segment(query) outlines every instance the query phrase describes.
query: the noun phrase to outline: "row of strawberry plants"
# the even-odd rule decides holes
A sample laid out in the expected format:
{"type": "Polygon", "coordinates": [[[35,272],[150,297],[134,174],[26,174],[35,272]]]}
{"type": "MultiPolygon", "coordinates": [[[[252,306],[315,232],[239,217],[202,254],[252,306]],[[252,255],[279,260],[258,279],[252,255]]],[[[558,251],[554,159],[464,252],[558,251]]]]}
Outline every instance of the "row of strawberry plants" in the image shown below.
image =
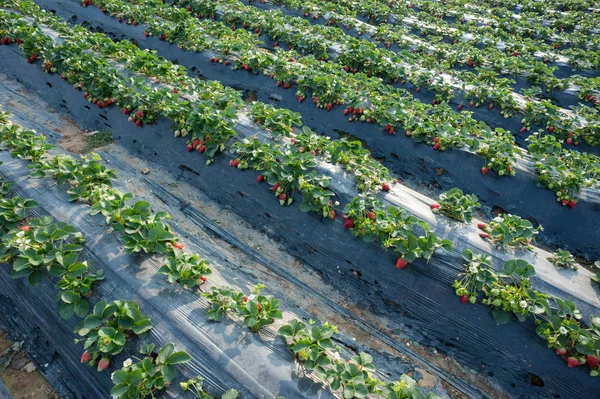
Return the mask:
{"type": "MultiPolygon", "coordinates": [[[[328,178],[307,174],[304,162],[309,168],[314,167],[315,162],[311,157],[310,151],[306,154],[298,148],[289,159],[289,163],[282,168],[280,174],[276,175],[274,171],[267,177],[272,180],[276,177],[282,181],[274,183],[273,190],[279,198],[282,205],[291,203],[292,199],[290,191],[282,192],[290,184],[293,190],[301,190],[304,200],[301,209],[306,210],[315,210],[333,219],[336,215],[332,208],[332,203],[330,199],[330,192],[326,189],[328,178]],[[315,179],[312,185],[308,183],[309,179],[315,179]]],[[[389,185],[378,182],[377,186],[373,187],[370,165],[376,163],[369,158],[367,151],[361,149],[358,143],[353,144],[342,140],[335,143],[330,143],[328,148],[332,151],[331,158],[335,157],[334,162],[341,164],[346,170],[351,171],[358,177],[359,185],[365,189],[390,190],[389,185]]],[[[413,219],[405,216],[402,220],[402,233],[396,237],[397,243],[395,247],[396,252],[403,258],[403,263],[421,257],[429,258],[435,248],[441,245],[447,248],[451,245],[449,241],[440,239],[427,229],[425,238],[414,232],[409,232],[410,228],[416,224],[413,219]]],[[[141,237],[132,238],[126,237],[126,247],[133,250],[148,249],[152,250],[161,242],[171,240],[169,231],[162,229],[163,234],[158,237],[152,237],[159,242],[148,242],[141,237]]],[[[146,214],[149,210],[145,207],[139,206],[127,211],[125,217],[135,217],[146,214]]],[[[109,218],[113,217],[112,203],[105,203],[100,211],[104,213],[109,218]]],[[[48,170],[51,174],[60,169],[53,165],[42,165],[38,171],[48,170]]],[[[190,146],[201,146],[201,140],[197,139],[197,143],[193,141],[190,146]]],[[[118,220],[112,223],[120,227],[124,223],[118,220]]],[[[236,161],[232,161],[232,165],[237,166],[236,161]]],[[[147,223],[155,223],[154,218],[147,223]]],[[[386,169],[381,169],[383,173],[387,174],[386,169]]],[[[396,210],[404,215],[404,211],[396,210]]],[[[99,62],[96,56],[94,62],[99,62]]],[[[383,217],[381,223],[386,223],[383,217]]],[[[314,134],[305,128],[305,131],[314,134]]],[[[400,222],[396,221],[392,226],[400,222]]],[[[418,223],[425,226],[423,222],[418,223]]]]}
{"type": "MultiPolygon", "coordinates": [[[[180,110],[174,105],[178,98],[171,94],[177,94],[187,101],[205,100],[215,102],[227,117],[234,119],[234,113],[241,110],[240,93],[224,87],[216,82],[206,82],[182,76],[182,67],[178,68],[168,62],[146,52],[141,51],[131,44],[116,44],[101,35],[83,35],[78,38],[73,38],[74,47],[88,48],[120,61],[129,69],[137,71],[160,82],[175,82],[169,94],[162,92],[150,99],[159,100],[163,103],[161,109],[176,108],[171,112],[163,113],[165,117],[170,117],[175,121],[180,121],[186,111],[192,112],[187,103],[180,104],[180,110]]],[[[70,57],[69,63],[78,67],[70,70],[62,70],[62,76],[70,82],[74,82],[74,87],[81,89],[86,86],[85,98],[102,108],[117,102],[137,125],[153,120],[158,111],[153,108],[152,100],[139,106],[140,100],[125,98],[128,93],[108,92],[108,78],[97,79],[86,85],[90,80],[88,76],[81,72],[83,63],[91,66],[93,55],[88,53],[70,57]]],[[[251,106],[250,117],[274,136],[282,135],[289,136],[293,130],[293,126],[300,125],[300,115],[284,109],[278,109],[260,102],[256,102],[251,106]]],[[[186,125],[175,131],[176,135],[191,136],[187,149],[196,149],[205,153],[224,149],[224,143],[232,133],[228,132],[226,136],[217,140],[217,145],[210,144],[211,138],[208,133],[216,133],[217,127],[206,133],[195,131],[196,118],[187,118],[193,120],[177,123],[186,125]]],[[[360,187],[382,185],[388,177],[388,171],[375,161],[365,161],[365,150],[356,148],[346,154],[347,164],[359,164],[369,169],[361,177],[365,184],[360,187]]],[[[103,62],[102,69],[115,80],[123,80],[115,71],[115,67],[103,62]]],[[[44,64],[44,69],[48,72],[58,71],[51,56],[44,64]]],[[[58,31],[68,34],[70,28],[62,24],[55,24],[58,31]]],[[[53,51],[62,63],[66,57],[59,50],[53,51]]],[[[343,140],[334,142],[333,148],[346,145],[343,140]]],[[[206,113],[210,112],[206,103],[202,103],[206,113]]],[[[134,80],[143,86],[144,82],[134,80]]],[[[204,119],[214,119],[210,115],[204,119]]]]}
{"type": "MultiPolygon", "coordinates": [[[[0,196],[0,228],[3,234],[0,244],[1,262],[12,263],[11,278],[28,277],[28,281],[32,286],[40,283],[47,272],[53,277],[59,277],[56,287],[61,319],[68,319],[75,315],[83,319],[74,330],[81,338],[74,343],[84,341],[84,351],[80,360],[102,371],[109,367],[112,358],[123,351],[129,337],[135,336],[142,338],[152,327],[151,317],[142,314],[136,302],[123,300],[99,301],[89,314],[89,303],[84,299],[91,296],[93,286],[105,277],[102,269],[91,274],[86,261],[78,261],[84,238],[74,227],[62,222],[53,222],[52,217],[28,218],[28,210],[40,206],[35,201],[18,197],[6,198],[11,182],[2,181],[0,196]]],[[[61,155],[45,161],[44,156],[52,147],[45,142],[45,137],[8,122],[6,113],[0,112],[0,138],[3,149],[9,150],[14,157],[34,162],[29,166],[33,169],[31,176],[40,177],[48,173],[47,166],[52,165],[54,177],[59,184],[68,183],[69,200],[100,201],[91,206],[94,215],[94,206],[107,201],[123,204],[124,200],[131,199],[131,194],[121,195],[110,187],[110,180],[115,178],[114,173],[98,163],[99,159],[96,155],[91,161],[83,157],[80,162],[61,155]]],[[[141,353],[148,356],[134,364],[130,358],[110,376],[114,384],[111,394],[113,398],[132,399],[148,397],[169,386],[175,375],[174,366],[188,362],[191,358],[185,351],[176,352],[173,344],[169,343],[155,353],[153,344],[142,345],[141,353]]],[[[206,261],[198,262],[198,255],[188,255],[179,250],[167,258],[167,264],[158,271],[165,274],[170,266],[169,281],[193,286],[202,282],[202,274],[210,273],[206,261]],[[174,269],[180,274],[178,278],[173,277],[174,269]]],[[[143,229],[126,222],[128,237],[144,235],[143,229]]],[[[199,380],[191,380],[181,386],[185,392],[193,382],[199,399],[203,393],[199,380]]],[[[229,391],[228,398],[233,399],[235,391],[229,391]]],[[[182,244],[174,243],[174,247],[182,248],[182,244]]],[[[139,201],[133,208],[141,206],[139,201]]],[[[148,231],[149,238],[154,232],[148,231]]],[[[113,215],[112,220],[120,218],[113,215]]]]}
{"type": "MultiPolygon", "coordinates": [[[[525,105],[513,98],[510,86],[516,82],[512,79],[498,78],[495,72],[486,67],[477,68],[477,75],[467,71],[452,74],[453,85],[448,84],[436,71],[440,69],[440,63],[451,58],[446,56],[440,60],[436,58],[431,65],[424,65],[431,70],[422,70],[413,66],[422,64],[423,57],[407,50],[400,56],[392,51],[378,48],[375,44],[345,35],[339,29],[310,24],[302,19],[285,16],[278,11],[262,12],[252,7],[246,6],[235,0],[221,0],[217,2],[178,0],[171,3],[183,6],[198,16],[214,16],[218,10],[222,14],[221,19],[233,25],[232,30],[239,26],[254,31],[259,35],[267,33],[275,40],[282,40],[299,50],[309,52],[322,59],[328,58],[328,50],[334,48],[341,53],[335,57],[335,62],[347,71],[363,72],[370,76],[378,76],[387,81],[408,81],[418,88],[425,86],[436,95],[435,102],[448,101],[462,89],[470,105],[479,105],[488,102],[493,106],[500,106],[503,114],[508,117],[515,113],[522,113],[525,117],[524,122],[530,118],[530,109],[538,107],[540,102],[538,96],[542,93],[532,89],[528,90],[529,95],[523,97],[525,105]],[[304,31],[310,31],[308,35],[299,34],[304,31]]],[[[592,108],[582,105],[581,110],[574,116],[569,116],[558,107],[552,119],[540,121],[541,126],[552,127],[551,131],[558,129],[557,134],[564,136],[567,132],[581,128],[579,119],[588,118],[591,123],[598,124],[599,118],[592,108]]],[[[535,84],[542,82],[548,87],[565,89],[568,81],[559,81],[553,77],[550,70],[537,68],[527,76],[535,84]]],[[[582,87],[579,97],[594,104],[598,95],[596,91],[598,78],[589,79],[578,76],[573,78],[573,82],[582,87]]],[[[136,13],[130,7],[125,6],[115,13],[126,20],[128,16],[136,13]]],[[[583,129],[589,137],[593,143],[594,127],[587,127],[583,129]]],[[[118,2],[118,0],[104,2],[100,0],[101,7],[110,10],[105,4],[118,2]]],[[[472,60],[468,64],[475,67],[472,60]]],[[[501,63],[506,69],[506,62],[501,63]]],[[[519,70],[513,68],[516,74],[519,70]]]]}
{"type": "MultiPolygon", "coordinates": [[[[407,29],[398,30],[396,25],[381,22],[374,28],[367,30],[363,23],[356,19],[354,11],[345,16],[344,9],[336,10],[343,14],[332,13],[331,4],[316,1],[307,3],[303,1],[300,4],[293,2],[283,2],[286,6],[303,9],[305,16],[312,15],[316,19],[327,14],[326,25],[343,25],[357,29],[360,34],[371,30],[371,37],[380,41],[389,47],[391,43],[397,43],[403,50],[402,57],[411,60],[411,64],[437,70],[441,68],[465,83],[477,83],[477,75],[466,71],[452,71],[457,67],[468,66],[476,68],[477,72],[492,78],[491,82],[499,90],[515,83],[514,80],[501,78],[501,75],[517,75],[526,71],[527,78],[532,85],[544,86],[548,92],[566,89],[570,83],[575,83],[577,88],[582,85],[579,95],[580,100],[590,101],[593,106],[598,96],[597,78],[586,78],[578,75],[564,79],[555,77],[553,73],[558,67],[548,67],[548,63],[557,57],[550,52],[539,58],[532,53],[539,53],[539,43],[532,43],[528,46],[522,41],[515,41],[511,43],[473,31],[476,25],[467,25],[467,31],[446,32],[446,36],[452,43],[443,43],[444,36],[435,36],[437,29],[421,27],[421,36],[417,37],[410,34],[407,29]],[[464,40],[465,35],[471,35],[474,44],[464,40]],[[496,48],[501,42],[503,50],[496,48]],[[589,100],[592,95],[595,100],[589,100]],[[422,40],[426,36],[428,41],[422,40]]],[[[434,22],[438,22],[437,17],[434,22]]]]}
{"type": "Polygon", "coordinates": [[[596,37],[589,34],[595,30],[597,23],[594,13],[582,13],[574,18],[569,16],[570,24],[554,19],[550,21],[544,20],[544,16],[532,12],[514,20],[512,11],[507,10],[496,4],[493,8],[481,7],[472,3],[456,2],[412,2],[406,5],[393,3],[383,4],[379,2],[361,2],[358,8],[355,3],[342,0],[335,2],[342,4],[347,9],[381,21],[386,21],[390,19],[404,22],[408,19],[427,22],[442,30],[449,29],[474,31],[492,38],[500,36],[502,40],[528,42],[532,44],[535,52],[539,48],[547,50],[546,43],[550,44],[554,48],[558,44],[567,44],[584,48],[596,43],[596,37]],[[577,21],[578,25],[574,30],[573,21],[577,21]],[[502,29],[488,29],[489,27],[502,29]],[[467,21],[472,22],[466,26],[467,21]]]}
{"type": "MultiPolygon", "coordinates": [[[[302,57],[293,63],[287,62],[287,58],[259,50],[251,40],[243,40],[244,46],[248,51],[242,51],[237,63],[233,64],[234,69],[241,68],[250,71],[258,67],[278,81],[278,85],[288,88],[295,82],[300,86],[296,96],[300,102],[306,98],[306,91],[311,90],[318,106],[330,110],[339,104],[357,104],[351,107],[362,109],[363,103],[371,103],[371,107],[378,107],[371,112],[367,112],[359,119],[393,127],[404,122],[397,114],[389,112],[389,103],[395,99],[397,105],[406,103],[410,95],[404,91],[380,84],[359,74],[359,78],[354,80],[352,76],[346,76],[346,80],[351,79],[358,87],[353,90],[342,85],[339,71],[326,63],[321,63],[311,57],[302,57]],[[370,93],[367,100],[355,94],[365,90],[365,82],[370,93]],[[329,81],[329,90],[321,88],[326,75],[329,81]],[[387,99],[385,104],[376,104],[373,100],[378,97],[387,99]],[[299,64],[305,64],[309,71],[299,64]]],[[[160,2],[155,2],[151,10],[168,19],[184,21],[174,26],[146,16],[150,2],[143,2],[144,6],[136,7],[117,0],[99,1],[100,7],[123,22],[138,23],[140,19],[147,25],[147,34],[153,34],[165,40],[177,43],[185,48],[195,49],[194,42],[199,33],[196,28],[206,25],[207,21],[194,23],[180,13],[165,8],[160,2]],[[194,34],[185,30],[194,25],[194,34]]],[[[578,119],[584,116],[591,119],[595,117],[593,112],[586,111],[589,107],[582,106],[574,117],[568,117],[548,101],[528,103],[524,110],[523,127],[522,131],[529,129],[533,123],[548,127],[549,133],[564,137],[567,143],[577,145],[582,135],[590,143],[594,143],[598,128],[597,124],[590,122],[583,126],[579,126],[578,119]]],[[[486,89],[489,81],[485,80],[468,90],[469,95],[477,104],[472,101],[468,105],[478,105],[489,97],[503,108],[508,115],[517,104],[504,89],[492,90],[486,89]]],[[[424,81],[432,87],[440,84],[440,99],[433,102],[443,101],[445,96],[453,97],[449,86],[444,83],[436,83],[432,81],[433,75],[414,73],[415,84],[420,86],[424,81]]],[[[379,73],[380,67],[368,61],[374,55],[364,49],[354,48],[344,53],[350,62],[367,63],[379,73]]],[[[470,114],[458,114],[445,107],[444,109],[453,119],[470,118],[470,114]]],[[[259,18],[246,17],[250,24],[271,25],[266,21],[261,23],[259,18]]],[[[229,43],[221,38],[218,46],[221,50],[229,43]]],[[[413,101],[409,104],[420,105],[418,108],[412,107],[413,111],[422,108],[422,103],[413,101]]],[[[220,33],[224,26],[209,20],[208,24],[218,25],[220,33]]],[[[223,60],[215,56],[213,60],[230,64],[230,60],[223,60]]],[[[390,73],[398,75],[399,70],[383,68],[390,73]]],[[[198,11],[197,16],[209,15],[209,11],[198,11]]],[[[242,16],[249,13],[237,11],[233,15],[242,16]]],[[[466,144],[464,139],[455,144],[458,146],[466,144]]],[[[444,150],[447,146],[437,146],[432,143],[437,149],[444,150]]],[[[239,29],[231,34],[239,37],[239,29]]],[[[197,7],[199,3],[193,2],[191,7],[197,7]]],[[[511,172],[499,167],[506,174],[511,172]]],[[[426,108],[422,113],[427,118],[426,108]]],[[[427,137],[428,141],[436,137],[427,137]]],[[[394,129],[386,129],[392,133],[394,129]]],[[[476,131],[469,134],[477,135],[476,131]]]]}
{"type": "Polygon", "coordinates": [[[522,322],[530,317],[535,320],[538,335],[547,341],[549,348],[553,348],[567,363],[569,367],[576,367],[587,363],[591,376],[598,376],[600,372],[598,357],[600,353],[600,317],[591,316],[589,321],[590,325],[586,327],[582,322],[582,315],[572,301],[560,299],[538,291],[532,288],[530,279],[535,273],[533,266],[521,259],[507,261],[500,272],[496,272],[492,267],[491,257],[486,254],[475,254],[469,250],[464,250],[462,255],[466,263],[462,279],[454,282],[453,287],[463,303],[480,301],[491,308],[493,317],[498,324],[508,323],[513,315],[522,322]],[[554,303],[552,307],[550,300],[554,303]]]}
{"type": "MultiPolygon", "coordinates": [[[[307,369],[312,370],[319,366],[318,372],[325,369],[325,359],[333,359],[326,376],[318,374],[334,391],[342,390],[345,398],[362,397],[374,393],[386,398],[407,397],[426,397],[408,376],[402,376],[398,382],[386,383],[374,379],[372,375],[375,370],[371,356],[365,353],[353,357],[347,365],[332,353],[313,354],[314,348],[306,349],[316,343],[326,351],[334,348],[330,338],[337,329],[325,322],[324,327],[332,331],[317,335],[316,327],[310,332],[297,320],[292,320],[280,329],[281,335],[293,341],[289,349],[305,363],[307,369]],[[360,369],[362,364],[368,373],[356,373],[356,366],[360,369]],[[307,345],[302,351],[300,345],[307,345]],[[285,335],[288,330],[293,335],[285,335]]],[[[89,347],[96,341],[104,356],[99,370],[104,370],[109,364],[106,357],[122,352],[128,331],[140,336],[151,328],[150,318],[142,315],[134,302],[118,300],[113,302],[100,301],[95,306],[92,313],[86,317],[77,328],[79,335],[87,336],[82,362],[94,363],[99,354],[89,347]]],[[[186,352],[175,352],[173,344],[167,344],[157,353],[153,353],[154,344],[142,346],[141,353],[148,356],[135,363],[130,359],[125,360],[122,368],[114,372],[111,377],[115,385],[110,393],[113,397],[124,399],[147,397],[168,386],[174,377],[174,365],[187,362],[190,358],[186,352]]],[[[283,317],[278,300],[269,295],[261,295],[264,285],[260,284],[253,288],[251,295],[246,295],[229,287],[213,287],[201,295],[211,303],[207,314],[208,320],[221,321],[231,312],[244,320],[244,324],[253,332],[257,332],[283,317]]],[[[30,150],[25,150],[31,142],[31,138],[37,138],[37,144],[44,143],[44,137],[11,125],[10,132],[2,134],[9,140],[7,147],[16,156],[41,162],[43,151],[34,151],[40,145],[32,146],[30,150]],[[24,135],[30,140],[20,140],[24,135]],[[12,131],[23,133],[17,136],[12,131]]],[[[171,269],[168,281],[192,288],[196,285],[195,281],[187,282],[186,277],[171,269]]],[[[184,391],[194,391],[202,399],[201,380],[193,379],[180,384],[184,391]]],[[[73,172],[69,179],[54,175],[57,181],[73,182],[81,173],[73,172]]],[[[0,214],[7,220],[14,220],[19,210],[0,214]]],[[[33,163],[32,177],[39,176],[39,164],[33,163]]],[[[96,171],[97,175],[110,175],[114,177],[114,173],[96,171]]],[[[235,398],[236,393],[229,391],[224,397],[235,398]]],[[[90,201],[87,195],[77,199],[90,201]]],[[[426,398],[436,398],[435,394],[429,394],[426,398]]],[[[164,265],[158,273],[167,271],[164,265]]],[[[123,197],[115,191],[112,196],[123,197]]]]}
{"type": "MultiPolygon", "coordinates": [[[[306,91],[312,91],[314,103],[331,111],[333,104],[352,104],[343,113],[350,115],[349,121],[358,120],[383,124],[391,135],[395,132],[394,126],[403,124],[407,134],[421,141],[431,141],[435,150],[443,150],[452,147],[462,147],[466,145],[493,160],[485,169],[492,167],[502,174],[510,175],[515,173],[513,164],[515,153],[520,151],[512,145],[503,145],[506,140],[511,140],[511,136],[499,128],[495,133],[484,124],[478,123],[471,118],[469,113],[456,114],[445,103],[435,107],[427,106],[418,101],[411,101],[395,89],[381,84],[372,79],[365,79],[364,74],[356,77],[350,75],[343,77],[341,73],[327,63],[321,63],[311,57],[304,57],[293,63],[282,61],[275,55],[251,48],[246,56],[242,54],[239,61],[234,67],[241,67],[249,71],[259,67],[283,84],[283,88],[289,88],[291,79],[297,80],[299,87],[297,98],[302,102],[306,96],[306,91]],[[486,140],[481,146],[478,137],[486,140]],[[441,126],[444,132],[439,132],[441,126]]],[[[179,33],[179,28],[164,24],[160,28],[162,39],[171,40],[168,29],[179,33]]]]}
{"type": "MultiPolygon", "coordinates": [[[[285,339],[291,352],[304,369],[314,372],[318,379],[329,387],[331,391],[340,393],[345,399],[364,398],[373,395],[380,398],[393,399],[407,398],[432,399],[440,397],[431,392],[426,396],[417,386],[416,382],[404,374],[395,382],[386,382],[375,378],[376,369],[371,355],[362,352],[345,361],[341,355],[341,348],[333,344],[332,336],[339,331],[335,326],[326,322],[319,326],[312,320],[307,324],[297,319],[292,319],[278,329],[279,335],[285,339]]],[[[252,332],[256,332],[278,319],[282,318],[278,300],[271,296],[262,294],[263,284],[253,287],[251,294],[247,295],[230,287],[211,287],[211,291],[201,294],[211,303],[207,315],[211,320],[219,322],[230,316],[241,319],[252,332]]]]}

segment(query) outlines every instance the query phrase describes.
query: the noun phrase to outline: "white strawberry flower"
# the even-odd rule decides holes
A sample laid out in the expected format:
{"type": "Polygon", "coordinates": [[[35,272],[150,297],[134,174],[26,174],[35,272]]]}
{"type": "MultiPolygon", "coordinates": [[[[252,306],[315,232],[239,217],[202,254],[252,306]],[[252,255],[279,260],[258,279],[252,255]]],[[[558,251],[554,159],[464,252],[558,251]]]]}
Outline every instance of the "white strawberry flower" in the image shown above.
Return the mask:
{"type": "Polygon", "coordinates": [[[528,304],[527,305],[527,301],[523,300],[520,303],[521,308],[526,308],[528,304]]]}
{"type": "Polygon", "coordinates": [[[340,202],[339,204],[339,201],[335,201],[335,205],[338,206],[339,206],[340,202]]]}
{"type": "Polygon", "coordinates": [[[559,329],[559,331],[561,334],[562,335],[566,335],[568,332],[568,330],[563,326],[562,325],[559,329]]]}
{"type": "Polygon", "coordinates": [[[469,271],[472,273],[477,273],[478,270],[477,267],[478,266],[472,265],[469,267],[469,271]]]}
{"type": "Polygon", "coordinates": [[[132,360],[133,359],[130,358],[126,359],[123,363],[123,367],[127,367],[131,366],[132,362],[132,360]]]}

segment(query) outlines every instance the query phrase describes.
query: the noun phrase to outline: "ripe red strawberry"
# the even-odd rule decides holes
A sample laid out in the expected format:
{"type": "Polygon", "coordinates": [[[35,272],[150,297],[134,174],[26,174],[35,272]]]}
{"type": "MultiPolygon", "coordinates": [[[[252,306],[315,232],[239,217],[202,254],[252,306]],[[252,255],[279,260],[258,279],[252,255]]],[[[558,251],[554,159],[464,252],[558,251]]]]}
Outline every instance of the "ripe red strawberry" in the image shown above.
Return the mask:
{"type": "Polygon", "coordinates": [[[488,106],[488,110],[492,110],[493,108],[493,104],[491,104],[488,106]]]}
{"type": "Polygon", "coordinates": [[[326,106],[326,108],[328,112],[332,109],[333,105],[330,103],[329,102],[326,106]]]}
{"type": "Polygon", "coordinates": [[[430,206],[431,209],[439,209],[440,207],[440,205],[436,203],[432,204],[430,206]]]}
{"type": "Polygon", "coordinates": [[[207,281],[207,278],[205,276],[201,276],[200,279],[203,283],[207,281]]]}
{"type": "Polygon", "coordinates": [[[489,169],[486,167],[482,167],[481,170],[482,175],[486,175],[488,173],[489,169]]]}
{"type": "Polygon", "coordinates": [[[138,110],[136,113],[136,115],[138,118],[142,118],[143,116],[144,115],[142,110],[138,110]]]}
{"type": "Polygon", "coordinates": [[[390,128],[388,131],[389,135],[393,135],[395,132],[393,128],[390,128]]]}
{"type": "Polygon", "coordinates": [[[469,107],[472,107],[473,106],[473,102],[471,102],[473,101],[469,102],[469,107]]]}
{"type": "Polygon", "coordinates": [[[349,218],[344,218],[344,216],[343,215],[344,221],[344,223],[343,227],[347,229],[356,227],[353,221],[353,219],[349,218]]]}
{"type": "Polygon", "coordinates": [[[128,108],[123,108],[123,114],[128,115],[130,111],[129,110],[128,108]]]}
{"type": "Polygon", "coordinates": [[[280,199],[278,200],[286,200],[287,198],[286,194],[285,193],[281,193],[278,198],[280,199]]]}
{"type": "Polygon", "coordinates": [[[567,352],[566,348],[559,348],[555,350],[558,355],[562,355],[561,356],[566,354],[567,352]]]}
{"type": "Polygon", "coordinates": [[[396,263],[396,267],[397,269],[401,269],[405,268],[408,264],[409,263],[405,260],[401,258],[399,258],[396,263]]]}
{"type": "Polygon", "coordinates": [[[145,37],[149,37],[149,32],[145,31],[144,34],[145,37]]]}
{"type": "Polygon", "coordinates": [[[572,145],[573,141],[574,140],[570,137],[565,140],[566,144],[571,145],[572,145]]]}
{"type": "Polygon", "coordinates": [[[98,101],[96,102],[97,108],[101,108],[103,107],[103,103],[100,101],[98,101]]]}
{"type": "Polygon", "coordinates": [[[319,97],[318,96],[314,96],[316,97],[313,97],[313,103],[315,103],[315,105],[318,101],[319,97]]]}
{"type": "Polygon", "coordinates": [[[350,67],[349,66],[345,66],[344,69],[344,70],[347,74],[350,70],[350,67]]]}
{"type": "Polygon", "coordinates": [[[519,131],[519,133],[522,133],[526,131],[527,129],[524,125],[519,131]]]}
{"type": "Polygon", "coordinates": [[[187,144],[186,148],[188,152],[191,152],[194,148],[191,144],[187,144]]]}
{"type": "Polygon", "coordinates": [[[175,242],[174,244],[173,242],[173,247],[178,248],[176,249],[182,250],[184,248],[184,244],[180,242],[175,242]]]}
{"type": "Polygon", "coordinates": [[[102,358],[99,362],[97,368],[98,371],[103,371],[107,368],[108,368],[110,364],[110,360],[106,358],[102,358]]]}
{"type": "Polygon", "coordinates": [[[586,358],[588,364],[590,368],[590,369],[594,369],[598,366],[599,360],[597,356],[593,355],[587,355],[586,358]]]}
{"type": "Polygon", "coordinates": [[[543,62],[546,63],[550,62],[549,61],[549,59],[547,58],[543,58],[543,62]]]}
{"type": "Polygon", "coordinates": [[[569,200],[565,199],[564,198],[561,202],[563,206],[567,206],[569,204],[569,200]]]}
{"type": "Polygon", "coordinates": [[[433,99],[431,103],[432,105],[436,105],[437,104],[437,100],[433,99]]]}
{"type": "Polygon", "coordinates": [[[490,234],[483,232],[479,234],[481,238],[487,238],[490,236],[488,235],[490,234]]]}
{"type": "Polygon", "coordinates": [[[468,302],[469,302],[469,298],[465,295],[461,296],[461,303],[464,304],[468,302]]]}
{"type": "Polygon", "coordinates": [[[85,91],[83,95],[84,99],[88,99],[89,95],[90,94],[86,92],[85,91]]]}
{"type": "Polygon", "coordinates": [[[19,228],[24,232],[28,232],[30,230],[30,226],[26,225],[22,226],[19,228]]]}
{"type": "Polygon", "coordinates": [[[362,108],[358,107],[360,108],[356,108],[356,110],[355,110],[357,115],[361,115],[363,112],[362,108]]]}
{"type": "Polygon", "coordinates": [[[166,34],[163,33],[160,37],[160,40],[164,40],[162,41],[166,40],[166,34]]]}
{"type": "Polygon", "coordinates": [[[311,150],[310,153],[312,156],[315,156],[316,154],[315,150],[311,150]]]}
{"type": "Polygon", "coordinates": [[[354,113],[355,108],[352,106],[351,105],[348,109],[350,113],[354,113]]]}
{"type": "Polygon", "coordinates": [[[199,148],[198,146],[198,151],[201,153],[205,152],[207,149],[207,147],[203,145],[202,144],[199,148]]]}
{"type": "Polygon", "coordinates": [[[548,132],[553,133],[555,131],[555,127],[553,126],[551,126],[547,128],[548,132]]]}
{"type": "Polygon", "coordinates": [[[233,167],[237,167],[239,164],[239,160],[237,159],[233,159],[235,160],[232,160],[228,163],[233,167]]]}
{"type": "Polygon", "coordinates": [[[439,143],[435,143],[433,147],[433,149],[437,151],[437,149],[438,151],[441,145],[439,143]]]}
{"type": "Polygon", "coordinates": [[[84,351],[81,357],[81,363],[86,363],[90,361],[91,359],[91,355],[88,351],[84,351]]]}
{"type": "Polygon", "coordinates": [[[392,125],[388,123],[385,127],[386,130],[388,130],[392,129],[392,125]]]}
{"type": "Polygon", "coordinates": [[[463,106],[461,105],[463,104],[459,104],[457,108],[459,111],[461,110],[463,106]]]}
{"type": "Polygon", "coordinates": [[[384,183],[382,186],[382,191],[390,191],[390,187],[388,183],[384,183]]]}
{"type": "Polygon", "coordinates": [[[350,111],[347,109],[346,108],[343,112],[343,113],[345,116],[349,114],[350,111]]]}
{"type": "Polygon", "coordinates": [[[329,211],[329,217],[333,220],[337,219],[336,218],[336,212],[334,210],[330,210],[332,211],[329,211]]]}
{"type": "Polygon", "coordinates": [[[259,183],[263,181],[264,181],[264,176],[260,175],[256,177],[258,178],[255,180],[259,183]]]}
{"type": "Polygon", "coordinates": [[[440,141],[439,137],[435,137],[433,140],[434,143],[438,143],[440,141]]]}
{"type": "Polygon", "coordinates": [[[375,219],[376,216],[374,212],[368,211],[366,213],[367,218],[369,218],[371,220],[375,219]]]}
{"type": "Polygon", "coordinates": [[[285,82],[283,86],[284,88],[285,89],[291,88],[290,87],[290,85],[287,81],[286,84],[285,82]]]}
{"type": "Polygon", "coordinates": [[[142,125],[142,121],[141,120],[137,120],[135,123],[136,127],[140,127],[142,125]]]}
{"type": "Polygon", "coordinates": [[[486,225],[487,224],[481,223],[480,223],[477,225],[479,229],[484,229],[486,225]]]}
{"type": "Polygon", "coordinates": [[[570,200],[568,205],[571,209],[575,208],[575,207],[577,203],[576,201],[572,200],[570,200]]]}
{"type": "Polygon", "coordinates": [[[196,148],[201,144],[199,139],[194,139],[192,142],[193,149],[194,148],[196,148]]]}
{"type": "Polygon", "coordinates": [[[276,183],[276,184],[272,186],[271,190],[275,192],[279,188],[280,184],[278,183],[276,183]]]}
{"type": "Polygon", "coordinates": [[[230,61],[228,60],[227,59],[224,63],[224,65],[228,66],[229,64],[230,66],[230,61]]]}
{"type": "Polygon", "coordinates": [[[572,356],[567,358],[567,364],[569,368],[572,368],[580,365],[580,363],[578,359],[572,356]]]}
{"type": "Polygon", "coordinates": [[[246,303],[247,302],[249,298],[248,298],[247,294],[245,297],[244,295],[243,302],[246,303]]]}

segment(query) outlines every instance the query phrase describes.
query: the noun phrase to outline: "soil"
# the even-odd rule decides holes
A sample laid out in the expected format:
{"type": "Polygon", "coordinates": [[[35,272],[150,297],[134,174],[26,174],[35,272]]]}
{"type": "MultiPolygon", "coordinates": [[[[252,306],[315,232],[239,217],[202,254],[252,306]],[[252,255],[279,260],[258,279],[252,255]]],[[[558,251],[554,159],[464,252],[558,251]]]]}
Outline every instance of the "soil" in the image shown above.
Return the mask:
{"type": "MultiPolygon", "coordinates": [[[[46,380],[37,367],[31,360],[28,354],[23,351],[22,346],[23,342],[14,342],[10,340],[6,332],[0,330],[0,377],[12,399],[61,399],[46,380]]],[[[2,391],[0,388],[0,397],[2,397],[2,391]]]]}

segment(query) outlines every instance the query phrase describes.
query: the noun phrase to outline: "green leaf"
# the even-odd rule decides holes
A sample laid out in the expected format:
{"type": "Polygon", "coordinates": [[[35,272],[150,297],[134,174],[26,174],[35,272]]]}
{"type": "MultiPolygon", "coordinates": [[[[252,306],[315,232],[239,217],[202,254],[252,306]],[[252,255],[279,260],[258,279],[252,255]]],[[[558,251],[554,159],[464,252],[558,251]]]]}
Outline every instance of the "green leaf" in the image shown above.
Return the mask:
{"type": "Polygon", "coordinates": [[[117,398],[123,395],[128,391],[129,387],[129,385],[123,382],[116,385],[111,389],[111,396],[113,397],[117,397],[117,398]]]}
{"type": "Polygon", "coordinates": [[[166,363],[167,359],[173,354],[174,350],[174,346],[171,342],[160,349],[156,360],[158,364],[166,363]]]}
{"type": "Polygon", "coordinates": [[[34,286],[40,283],[43,279],[45,275],[43,271],[41,270],[35,270],[30,274],[28,278],[28,282],[33,286],[34,286]]]}
{"type": "Polygon", "coordinates": [[[167,364],[180,364],[188,362],[191,358],[190,355],[185,352],[181,351],[173,353],[167,360],[167,364]]]}

